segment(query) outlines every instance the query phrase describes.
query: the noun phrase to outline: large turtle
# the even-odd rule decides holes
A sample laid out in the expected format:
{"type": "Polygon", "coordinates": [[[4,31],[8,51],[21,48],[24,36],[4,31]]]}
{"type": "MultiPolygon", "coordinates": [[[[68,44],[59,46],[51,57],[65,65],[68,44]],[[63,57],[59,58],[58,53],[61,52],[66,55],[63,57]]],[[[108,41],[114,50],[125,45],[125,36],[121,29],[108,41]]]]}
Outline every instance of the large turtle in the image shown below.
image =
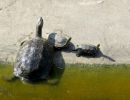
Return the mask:
{"type": "Polygon", "coordinates": [[[20,49],[17,55],[14,67],[14,77],[11,79],[20,78],[22,80],[26,80],[33,81],[41,79],[45,79],[47,78],[52,65],[52,60],[51,60],[52,58],[51,51],[47,43],[42,37],[42,33],[43,21],[42,17],[40,17],[36,26],[36,34],[34,38],[27,41],[22,42],[21,45],[20,49]]]}
{"type": "Polygon", "coordinates": [[[91,45],[84,44],[80,44],[82,45],[76,45],[74,50],[72,51],[77,51],[76,54],[77,57],[84,56],[89,56],[96,57],[97,54],[100,49],[99,50],[100,44],[96,45],[98,46],[93,45],[89,44],[91,45]]]}
{"type": "Polygon", "coordinates": [[[69,43],[71,39],[71,37],[66,34],[63,34],[61,30],[60,34],[59,32],[53,32],[49,34],[48,39],[49,44],[51,45],[56,49],[61,49],[68,46],[69,43]]]}

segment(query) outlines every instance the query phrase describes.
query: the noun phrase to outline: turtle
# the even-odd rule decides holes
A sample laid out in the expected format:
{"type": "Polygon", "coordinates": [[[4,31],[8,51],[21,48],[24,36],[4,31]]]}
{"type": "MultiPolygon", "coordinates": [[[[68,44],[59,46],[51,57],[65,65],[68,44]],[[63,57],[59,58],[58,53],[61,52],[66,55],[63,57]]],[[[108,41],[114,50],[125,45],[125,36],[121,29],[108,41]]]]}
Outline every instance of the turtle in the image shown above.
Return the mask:
{"type": "Polygon", "coordinates": [[[61,33],[63,32],[58,33],[60,32],[53,32],[49,34],[48,39],[49,44],[55,48],[56,49],[61,49],[67,47],[71,40],[71,37],[66,34],[61,33]]]}
{"type": "Polygon", "coordinates": [[[79,44],[81,45],[76,45],[74,50],[72,51],[76,51],[76,55],[77,57],[84,56],[89,56],[96,57],[100,49],[99,50],[100,44],[97,44],[97,46],[90,44],[79,44]]]}
{"type": "Polygon", "coordinates": [[[30,81],[42,80],[47,79],[47,78],[49,74],[49,72],[52,66],[52,59],[51,61],[52,57],[51,52],[52,51],[50,47],[49,49],[48,43],[43,39],[45,38],[42,38],[42,34],[43,20],[41,16],[38,20],[38,22],[36,26],[36,33],[35,37],[27,41],[22,42],[20,48],[16,57],[15,63],[14,66],[14,73],[13,71],[14,77],[11,79],[14,80],[17,78],[19,78],[23,81],[29,80],[30,81]]]}

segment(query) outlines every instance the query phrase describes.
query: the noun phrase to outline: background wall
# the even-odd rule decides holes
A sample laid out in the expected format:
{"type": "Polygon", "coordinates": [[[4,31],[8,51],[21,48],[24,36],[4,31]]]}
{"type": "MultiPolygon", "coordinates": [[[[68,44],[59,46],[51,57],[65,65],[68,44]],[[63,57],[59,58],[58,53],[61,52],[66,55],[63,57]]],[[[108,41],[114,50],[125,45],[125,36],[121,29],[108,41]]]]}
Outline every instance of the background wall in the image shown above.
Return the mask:
{"type": "Polygon", "coordinates": [[[0,0],[0,60],[3,61],[14,61],[14,58],[16,54],[18,47],[17,43],[18,43],[23,39],[28,36],[31,32],[35,32],[35,28],[36,22],[39,16],[42,16],[44,19],[44,23],[43,36],[45,36],[45,33],[52,32],[58,29],[63,30],[63,32],[71,36],[72,38],[72,42],[76,44],[84,43],[89,44],[95,44],[95,45],[99,43],[101,44],[101,50],[104,55],[107,55],[97,58],[84,58],[82,57],[78,58],[72,53],[63,53],[63,56],[65,60],[65,62],[69,63],[130,63],[130,0],[0,0]],[[110,59],[115,59],[115,62],[114,62],[110,59]]]}

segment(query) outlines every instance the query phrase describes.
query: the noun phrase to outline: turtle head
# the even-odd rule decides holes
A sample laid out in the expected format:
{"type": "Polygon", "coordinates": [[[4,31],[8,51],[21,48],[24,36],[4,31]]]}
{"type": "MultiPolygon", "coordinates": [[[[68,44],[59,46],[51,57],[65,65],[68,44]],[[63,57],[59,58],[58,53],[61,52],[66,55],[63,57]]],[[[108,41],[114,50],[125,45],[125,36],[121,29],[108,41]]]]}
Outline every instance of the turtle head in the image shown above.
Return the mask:
{"type": "Polygon", "coordinates": [[[43,21],[42,17],[39,17],[36,27],[36,37],[42,37],[42,33],[43,21]]]}
{"type": "Polygon", "coordinates": [[[74,49],[73,47],[72,51],[77,51],[79,47],[79,45],[74,45],[74,49]]]}

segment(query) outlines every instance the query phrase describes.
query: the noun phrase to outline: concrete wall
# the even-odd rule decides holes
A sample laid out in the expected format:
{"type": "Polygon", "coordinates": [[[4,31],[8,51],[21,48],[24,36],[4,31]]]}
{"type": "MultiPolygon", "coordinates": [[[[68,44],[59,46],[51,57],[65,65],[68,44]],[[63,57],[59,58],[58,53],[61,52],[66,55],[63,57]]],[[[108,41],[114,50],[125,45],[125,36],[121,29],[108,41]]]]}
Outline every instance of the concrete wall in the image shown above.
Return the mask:
{"type": "Polygon", "coordinates": [[[90,58],[81,58],[83,57],[78,58],[72,53],[63,53],[63,56],[65,60],[65,62],[70,63],[130,63],[130,0],[0,0],[0,60],[2,60],[13,61],[17,51],[18,47],[16,44],[23,39],[28,36],[31,32],[35,32],[35,28],[36,22],[38,17],[41,16],[44,18],[44,26],[43,33],[53,32],[54,30],[58,29],[63,30],[64,33],[66,33],[72,37],[72,42],[76,44],[81,43],[91,44],[95,44],[95,45],[99,43],[101,44],[101,50],[103,54],[107,56],[108,57],[90,58]],[[112,61],[108,58],[111,58],[115,60],[115,62],[112,61]]]}

